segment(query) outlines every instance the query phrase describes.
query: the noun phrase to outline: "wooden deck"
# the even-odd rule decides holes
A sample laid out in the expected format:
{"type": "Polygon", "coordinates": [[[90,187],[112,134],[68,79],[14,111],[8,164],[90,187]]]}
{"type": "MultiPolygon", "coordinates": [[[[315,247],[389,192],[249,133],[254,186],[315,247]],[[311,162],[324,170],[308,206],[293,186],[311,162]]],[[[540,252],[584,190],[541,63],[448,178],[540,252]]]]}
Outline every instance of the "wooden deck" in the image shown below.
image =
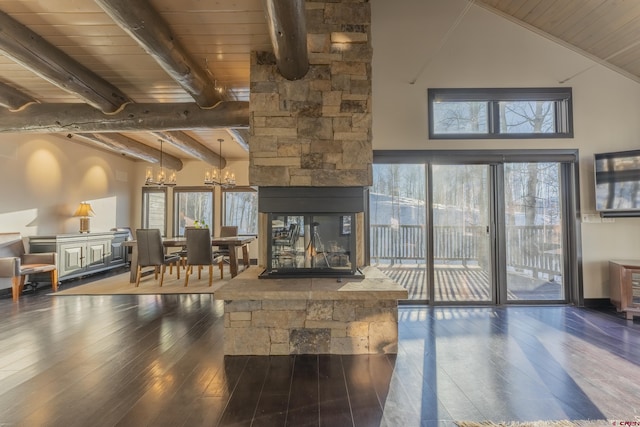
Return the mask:
{"type": "MultiPolygon", "coordinates": [[[[454,266],[437,266],[434,271],[435,283],[435,301],[444,302],[450,302],[491,301],[489,276],[481,267],[456,265],[454,266]]],[[[425,264],[373,264],[384,273],[407,289],[409,293],[409,300],[428,300],[427,277],[427,272],[425,264]]],[[[508,292],[509,301],[526,300],[562,300],[561,287],[548,282],[541,284],[536,284],[530,279],[511,275],[509,278],[515,289],[508,292]]]]}

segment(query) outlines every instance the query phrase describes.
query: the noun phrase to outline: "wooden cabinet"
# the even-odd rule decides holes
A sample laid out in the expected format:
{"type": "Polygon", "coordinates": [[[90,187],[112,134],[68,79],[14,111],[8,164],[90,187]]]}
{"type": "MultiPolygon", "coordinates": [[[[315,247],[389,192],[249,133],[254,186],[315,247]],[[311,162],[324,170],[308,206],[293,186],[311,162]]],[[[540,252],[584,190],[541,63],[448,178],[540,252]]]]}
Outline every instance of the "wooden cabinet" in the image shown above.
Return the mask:
{"type": "Polygon", "coordinates": [[[127,252],[124,243],[128,236],[128,232],[113,232],[78,234],[70,234],[46,236],[31,236],[29,240],[30,252],[34,253],[49,252],[56,252],[58,256],[58,276],[60,281],[66,280],[122,266],[127,263],[127,252]]]}
{"type": "Polygon", "coordinates": [[[617,310],[625,313],[627,319],[631,320],[635,316],[640,316],[640,260],[609,261],[609,270],[611,302],[615,305],[617,310]]]}

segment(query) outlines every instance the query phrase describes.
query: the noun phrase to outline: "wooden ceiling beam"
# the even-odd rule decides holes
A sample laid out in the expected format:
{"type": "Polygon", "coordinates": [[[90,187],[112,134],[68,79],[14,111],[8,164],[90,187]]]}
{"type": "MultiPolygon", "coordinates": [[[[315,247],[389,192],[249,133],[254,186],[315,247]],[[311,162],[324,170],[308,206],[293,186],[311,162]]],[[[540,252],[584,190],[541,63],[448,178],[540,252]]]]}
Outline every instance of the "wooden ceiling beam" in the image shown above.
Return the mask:
{"type": "Polygon", "coordinates": [[[228,131],[236,141],[245,151],[249,152],[249,144],[248,144],[250,133],[249,129],[245,128],[244,129],[237,128],[233,129],[228,129],[228,131]]]}
{"type": "MultiPolygon", "coordinates": [[[[175,170],[181,170],[183,165],[181,160],[173,156],[163,153],[156,149],[126,136],[116,133],[105,133],[101,134],[87,133],[77,133],[75,134],[68,134],[67,137],[72,138],[76,136],[95,145],[123,155],[127,155],[142,160],[152,163],[159,163],[162,157],[162,163],[175,170]]],[[[12,111],[18,111],[30,104],[39,102],[30,97],[26,94],[10,86],[0,82],[0,105],[6,106],[12,111]]]]}
{"type": "Polygon", "coordinates": [[[147,0],[94,0],[98,5],[130,36],[177,82],[189,93],[201,108],[211,108],[222,100],[214,81],[206,69],[204,64],[198,64],[189,54],[172,32],[168,24],[147,0]]]}
{"type": "Polygon", "coordinates": [[[28,95],[0,81],[0,106],[4,107],[12,111],[18,111],[23,108],[30,104],[39,102],[32,98],[28,95]]]}
{"type": "Polygon", "coordinates": [[[92,106],[107,114],[114,113],[131,101],[127,96],[114,86],[78,62],[34,32],[5,13],[0,10],[0,48],[4,54],[49,82],[79,97],[92,106]]]}
{"type": "Polygon", "coordinates": [[[244,101],[226,101],[211,109],[201,109],[196,103],[151,103],[129,104],[117,113],[106,115],[85,104],[32,104],[18,112],[0,111],[0,133],[33,133],[54,132],[77,133],[151,131],[200,129],[249,128],[249,103],[244,101]]]}
{"type": "Polygon", "coordinates": [[[298,80],[305,76],[309,69],[309,63],[307,47],[307,37],[305,7],[305,0],[264,0],[269,32],[275,55],[278,69],[281,75],[290,80],[298,80]]]}
{"type": "Polygon", "coordinates": [[[212,165],[219,166],[222,170],[226,165],[226,159],[204,146],[198,141],[187,134],[183,132],[162,131],[152,132],[157,137],[167,142],[186,153],[207,163],[212,165]]]}
{"type": "Polygon", "coordinates": [[[76,133],[66,135],[70,138],[78,137],[94,144],[118,153],[131,156],[151,163],[160,163],[162,157],[162,165],[172,170],[180,171],[183,167],[183,162],[178,158],[166,153],[161,153],[161,151],[126,136],[116,133],[103,133],[99,134],[91,133],[76,133]]]}

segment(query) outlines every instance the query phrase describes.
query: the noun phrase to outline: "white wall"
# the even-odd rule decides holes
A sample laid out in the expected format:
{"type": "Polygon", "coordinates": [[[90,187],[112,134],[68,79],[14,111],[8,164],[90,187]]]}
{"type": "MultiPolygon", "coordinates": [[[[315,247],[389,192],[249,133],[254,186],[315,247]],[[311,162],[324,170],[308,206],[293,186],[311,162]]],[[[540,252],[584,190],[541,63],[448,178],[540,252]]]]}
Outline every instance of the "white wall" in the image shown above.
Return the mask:
{"type": "MultiPolygon", "coordinates": [[[[81,201],[88,201],[96,214],[90,219],[92,232],[107,231],[114,227],[124,227],[139,228],[141,224],[141,192],[148,163],[121,156],[105,150],[97,149],[76,139],[68,139],[64,135],[14,134],[0,134],[0,181],[4,183],[0,188],[0,232],[20,232],[23,236],[77,233],[79,228],[79,218],[71,217],[81,201]]],[[[177,173],[178,186],[201,186],[207,166],[203,161],[184,161],[184,169],[177,173]]],[[[235,172],[238,185],[248,185],[248,161],[230,161],[227,166],[235,172]]],[[[169,189],[168,234],[172,233],[172,193],[169,189]]],[[[220,219],[221,192],[216,188],[215,204],[216,208],[215,216],[220,219]]],[[[257,258],[257,243],[251,243],[250,254],[251,258],[257,258]]]]}
{"type": "Polygon", "coordinates": [[[68,233],[76,233],[79,229],[79,218],[71,217],[81,201],[88,201],[96,214],[91,219],[91,231],[107,231],[112,227],[128,225],[130,221],[132,181],[135,163],[120,156],[97,150],[59,135],[13,134],[1,134],[0,139],[0,180],[3,184],[0,189],[0,232],[20,232],[23,236],[68,233]]]}
{"type": "MultiPolygon", "coordinates": [[[[469,2],[465,0],[372,0],[373,84],[373,145],[375,150],[394,149],[464,149],[575,148],[580,149],[580,196],[582,213],[594,213],[593,176],[593,154],[597,152],[640,149],[640,84],[604,67],[573,51],[475,5],[463,13],[469,2]],[[427,88],[522,87],[573,87],[574,139],[450,141],[428,140],[427,105],[427,88]],[[573,76],[565,83],[559,83],[573,76]]],[[[607,263],[609,259],[640,259],[640,218],[616,219],[614,223],[581,223],[585,298],[605,298],[609,296],[607,263]]]]}

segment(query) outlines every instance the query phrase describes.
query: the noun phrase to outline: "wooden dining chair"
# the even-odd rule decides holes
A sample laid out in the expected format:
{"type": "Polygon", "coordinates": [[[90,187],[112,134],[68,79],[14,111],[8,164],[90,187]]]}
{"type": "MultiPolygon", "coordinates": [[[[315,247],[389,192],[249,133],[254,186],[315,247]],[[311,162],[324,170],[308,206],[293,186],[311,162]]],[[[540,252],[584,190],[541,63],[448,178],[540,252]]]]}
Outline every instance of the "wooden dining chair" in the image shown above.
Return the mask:
{"type": "MultiPolygon", "coordinates": [[[[161,287],[163,283],[164,274],[167,266],[175,263],[177,266],[180,261],[180,257],[176,255],[166,255],[164,249],[159,229],[136,229],[138,257],[138,262],[136,278],[136,287],[138,287],[142,273],[142,268],[154,266],[155,270],[154,272],[156,281],[158,278],[158,273],[160,270],[160,277],[159,286],[161,287]]],[[[180,269],[178,265],[177,269],[177,278],[180,279],[180,269]]]]}
{"type": "Polygon", "coordinates": [[[208,266],[209,270],[209,286],[212,286],[213,278],[213,265],[217,264],[219,266],[221,278],[223,278],[223,257],[213,252],[210,231],[208,228],[195,228],[185,230],[186,244],[186,261],[185,282],[184,287],[188,286],[189,279],[193,266],[198,266],[198,279],[200,279],[202,267],[208,266]]]}

